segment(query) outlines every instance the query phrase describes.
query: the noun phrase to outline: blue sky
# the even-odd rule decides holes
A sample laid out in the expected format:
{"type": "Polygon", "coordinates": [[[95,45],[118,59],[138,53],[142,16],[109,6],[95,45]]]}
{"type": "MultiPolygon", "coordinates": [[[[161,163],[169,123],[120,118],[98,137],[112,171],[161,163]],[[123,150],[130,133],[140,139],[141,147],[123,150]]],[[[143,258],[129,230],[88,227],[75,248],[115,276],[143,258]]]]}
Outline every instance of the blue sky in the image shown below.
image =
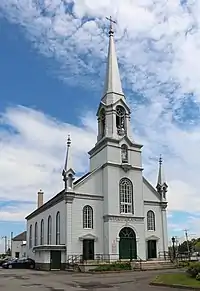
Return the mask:
{"type": "Polygon", "coordinates": [[[67,133],[71,133],[74,165],[78,173],[86,172],[88,164],[87,151],[95,144],[96,134],[96,119],[95,115],[102,93],[108,42],[106,16],[112,15],[117,21],[115,39],[123,85],[132,113],[133,139],[144,144],[143,159],[145,176],[155,185],[157,172],[157,161],[160,153],[163,153],[166,179],[169,185],[168,199],[169,203],[169,236],[176,235],[182,240],[184,228],[188,228],[191,234],[199,235],[200,209],[200,197],[198,191],[198,174],[200,166],[199,148],[200,142],[199,102],[200,98],[200,57],[199,4],[192,1],[165,0],[123,1],[112,0],[95,3],[91,0],[85,1],[64,1],[60,0],[44,1],[24,0],[0,0],[0,7],[0,126],[0,236],[9,235],[12,230],[16,234],[25,228],[24,216],[36,207],[36,193],[41,188],[45,191],[45,201],[62,188],[61,170],[63,165],[67,133]]]}

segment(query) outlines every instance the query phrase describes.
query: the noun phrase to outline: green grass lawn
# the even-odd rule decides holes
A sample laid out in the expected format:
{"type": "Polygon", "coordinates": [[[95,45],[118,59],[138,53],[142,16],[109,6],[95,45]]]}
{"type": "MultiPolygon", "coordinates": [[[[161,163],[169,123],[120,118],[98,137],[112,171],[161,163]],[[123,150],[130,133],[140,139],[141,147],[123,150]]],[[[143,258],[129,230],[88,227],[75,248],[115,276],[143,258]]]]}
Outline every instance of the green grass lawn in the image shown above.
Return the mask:
{"type": "Polygon", "coordinates": [[[158,283],[170,285],[180,285],[190,287],[199,287],[200,289],[200,281],[198,281],[194,278],[189,277],[186,273],[171,273],[167,274],[161,274],[156,277],[152,282],[153,283],[158,283]]]}

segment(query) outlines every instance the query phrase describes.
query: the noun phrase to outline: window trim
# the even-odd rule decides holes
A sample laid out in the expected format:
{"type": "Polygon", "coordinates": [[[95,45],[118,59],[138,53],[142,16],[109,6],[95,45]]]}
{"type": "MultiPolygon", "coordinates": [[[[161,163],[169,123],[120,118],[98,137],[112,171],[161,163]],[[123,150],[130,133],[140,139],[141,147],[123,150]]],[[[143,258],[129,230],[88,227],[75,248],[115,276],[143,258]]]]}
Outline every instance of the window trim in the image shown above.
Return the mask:
{"type": "Polygon", "coordinates": [[[83,228],[86,229],[93,229],[94,225],[93,227],[93,208],[89,205],[85,205],[83,208],[83,228]]]}
{"type": "MultiPolygon", "coordinates": [[[[133,193],[133,185],[131,180],[125,177],[126,178],[122,178],[119,183],[119,193],[120,209],[120,214],[125,215],[132,215],[134,214],[134,210],[133,193]],[[127,182],[128,185],[129,183],[129,188],[128,190],[130,191],[128,195],[130,200],[132,200],[129,202],[123,202],[127,200],[128,200],[127,197],[126,193],[127,189],[124,189],[122,187],[125,182],[127,182]],[[124,206],[124,210],[125,209],[130,207],[132,209],[129,211],[122,211],[122,207],[124,206]],[[122,189],[123,191],[125,193],[122,193],[122,189]]],[[[127,186],[125,187],[127,188],[127,186]]]]}
{"type": "Polygon", "coordinates": [[[56,215],[56,245],[60,245],[60,212],[58,211],[56,215]]]}
{"type": "Polygon", "coordinates": [[[52,218],[50,214],[48,217],[47,232],[47,245],[51,245],[52,241],[52,218]]]}
{"type": "Polygon", "coordinates": [[[149,210],[147,213],[147,231],[154,231],[156,230],[155,219],[155,214],[153,210],[149,210]]]}
{"type": "Polygon", "coordinates": [[[42,219],[40,225],[40,245],[44,245],[44,219],[42,219]]]}
{"type": "Polygon", "coordinates": [[[38,224],[39,223],[35,222],[34,236],[34,246],[37,246],[38,244],[38,224]]]}
{"type": "Polygon", "coordinates": [[[29,228],[29,249],[33,248],[32,247],[32,223],[29,228]]]}

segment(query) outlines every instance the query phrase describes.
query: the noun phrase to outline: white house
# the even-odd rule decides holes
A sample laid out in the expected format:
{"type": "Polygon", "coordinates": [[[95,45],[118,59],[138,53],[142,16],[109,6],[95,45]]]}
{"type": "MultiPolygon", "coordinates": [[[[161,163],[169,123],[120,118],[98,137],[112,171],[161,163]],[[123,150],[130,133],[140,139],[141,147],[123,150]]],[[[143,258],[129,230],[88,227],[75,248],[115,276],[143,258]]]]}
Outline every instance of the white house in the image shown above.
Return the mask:
{"type": "Polygon", "coordinates": [[[131,113],[122,89],[115,48],[112,28],[110,28],[106,78],[104,91],[97,111],[98,131],[96,144],[89,152],[90,166],[89,171],[81,178],[76,180],[75,171],[70,164],[70,151],[71,141],[68,137],[66,166],[63,171],[63,175],[65,182],[65,189],[43,205],[43,191],[38,192],[38,208],[26,217],[27,221],[27,255],[36,260],[37,266],[44,269],[64,269],[67,262],[75,255],[83,260],[94,260],[98,257],[108,257],[113,260],[122,259],[141,259],[146,260],[157,257],[168,250],[167,224],[166,215],[167,202],[166,197],[167,185],[162,175],[162,159],[159,160],[159,169],[157,185],[155,188],[147,181],[143,175],[142,156],[142,145],[137,143],[132,137],[131,126],[131,113]]]}
{"type": "Polygon", "coordinates": [[[26,257],[26,231],[25,231],[12,238],[11,243],[11,254],[12,258],[19,258],[26,257]]]}

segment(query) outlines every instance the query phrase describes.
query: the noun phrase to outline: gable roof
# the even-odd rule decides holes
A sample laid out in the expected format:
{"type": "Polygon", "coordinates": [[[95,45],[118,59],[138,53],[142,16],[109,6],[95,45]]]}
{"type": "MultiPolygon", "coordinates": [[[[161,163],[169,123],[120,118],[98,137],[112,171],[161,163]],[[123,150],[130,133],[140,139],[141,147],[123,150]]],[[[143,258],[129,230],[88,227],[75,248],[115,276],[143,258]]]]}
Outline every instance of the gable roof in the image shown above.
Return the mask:
{"type": "Polygon", "coordinates": [[[26,233],[28,232],[25,231],[21,233],[16,236],[11,240],[13,241],[26,241],[26,233]]]}

